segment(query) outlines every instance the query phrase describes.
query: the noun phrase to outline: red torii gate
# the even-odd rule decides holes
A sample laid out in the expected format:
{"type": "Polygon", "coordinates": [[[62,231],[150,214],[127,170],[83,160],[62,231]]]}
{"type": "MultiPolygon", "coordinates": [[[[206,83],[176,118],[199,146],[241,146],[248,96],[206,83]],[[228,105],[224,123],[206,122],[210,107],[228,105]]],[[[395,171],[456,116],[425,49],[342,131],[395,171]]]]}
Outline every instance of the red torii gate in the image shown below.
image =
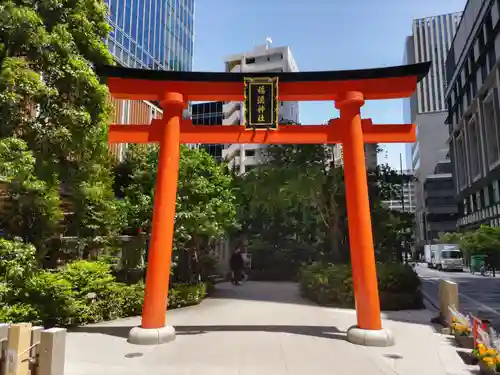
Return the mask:
{"type": "Polygon", "coordinates": [[[182,114],[189,101],[244,101],[244,79],[270,76],[266,73],[224,73],[156,71],[107,66],[97,68],[98,74],[106,79],[111,95],[118,99],[159,101],[164,112],[162,119],[152,120],[151,124],[111,125],[109,131],[109,143],[140,143],[157,142],[160,146],[155,192],[153,219],[141,327],[134,327],[129,334],[129,341],[138,344],[157,344],[173,340],[175,336],[175,328],[165,325],[171,261],[180,150],[180,143],[215,143],[298,144],[343,144],[347,210],[349,217],[349,235],[354,288],[356,300],[357,324],[348,330],[348,340],[358,344],[384,346],[393,345],[393,334],[382,328],[369,203],[364,148],[365,143],[416,142],[415,125],[373,125],[371,119],[361,119],[360,110],[366,100],[389,99],[409,97],[415,90],[417,82],[428,73],[430,63],[374,69],[341,71],[285,73],[271,74],[279,79],[278,101],[334,101],[341,118],[330,120],[328,125],[282,125],[276,130],[249,130],[242,126],[202,125],[194,126],[190,120],[182,120],[182,114]]]}

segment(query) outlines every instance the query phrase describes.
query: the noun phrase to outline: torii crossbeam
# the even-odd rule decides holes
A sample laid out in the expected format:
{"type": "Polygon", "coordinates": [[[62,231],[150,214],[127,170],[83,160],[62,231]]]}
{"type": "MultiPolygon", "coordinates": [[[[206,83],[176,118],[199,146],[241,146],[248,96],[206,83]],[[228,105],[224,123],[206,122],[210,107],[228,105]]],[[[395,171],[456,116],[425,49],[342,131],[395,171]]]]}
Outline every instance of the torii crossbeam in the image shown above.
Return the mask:
{"type": "Polygon", "coordinates": [[[329,120],[328,125],[280,125],[277,130],[249,130],[242,126],[202,125],[194,126],[190,120],[182,120],[182,114],[189,101],[244,101],[244,78],[261,78],[271,75],[267,73],[223,73],[156,71],[107,66],[97,68],[98,74],[106,80],[112,96],[119,99],[159,101],[163,109],[163,118],[154,120],[149,124],[111,125],[109,131],[109,143],[159,143],[160,147],[156,183],[152,229],[141,327],[134,327],[130,332],[129,341],[138,344],[156,344],[173,340],[176,331],[165,323],[171,261],[180,150],[180,143],[310,144],[343,144],[347,210],[349,218],[349,236],[354,288],[356,300],[357,324],[348,331],[348,339],[352,342],[365,345],[393,345],[393,334],[382,328],[369,203],[364,148],[365,143],[416,142],[415,125],[373,125],[371,119],[361,119],[360,110],[366,100],[391,99],[409,97],[415,90],[417,82],[428,73],[430,63],[365,70],[287,73],[272,73],[279,81],[278,101],[310,101],[325,100],[334,101],[341,118],[329,120]]]}

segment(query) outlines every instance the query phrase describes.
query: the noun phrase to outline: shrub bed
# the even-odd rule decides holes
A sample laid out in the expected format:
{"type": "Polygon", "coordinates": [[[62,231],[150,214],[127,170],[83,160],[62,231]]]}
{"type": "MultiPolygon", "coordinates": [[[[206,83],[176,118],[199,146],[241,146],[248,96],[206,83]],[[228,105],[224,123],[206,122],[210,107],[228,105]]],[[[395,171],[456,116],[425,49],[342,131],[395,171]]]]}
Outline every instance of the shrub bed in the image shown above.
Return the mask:
{"type": "MultiPolygon", "coordinates": [[[[141,313],[144,294],[144,283],[127,284],[117,281],[109,264],[102,262],[76,261],[56,270],[41,270],[36,267],[34,247],[19,242],[0,239],[0,274],[6,275],[0,283],[0,323],[29,322],[46,326],[72,326],[137,315],[141,313]]],[[[200,303],[207,293],[207,287],[204,283],[193,285],[173,285],[170,290],[168,304],[169,308],[176,308],[200,303]]]]}
{"type": "MultiPolygon", "coordinates": [[[[339,265],[316,263],[302,267],[299,276],[299,283],[303,296],[321,305],[328,306],[352,308],[355,306],[352,279],[352,271],[350,265],[339,265]]],[[[420,285],[420,279],[411,266],[400,264],[377,264],[377,273],[381,310],[390,310],[418,309],[423,307],[423,300],[420,285]]]]}

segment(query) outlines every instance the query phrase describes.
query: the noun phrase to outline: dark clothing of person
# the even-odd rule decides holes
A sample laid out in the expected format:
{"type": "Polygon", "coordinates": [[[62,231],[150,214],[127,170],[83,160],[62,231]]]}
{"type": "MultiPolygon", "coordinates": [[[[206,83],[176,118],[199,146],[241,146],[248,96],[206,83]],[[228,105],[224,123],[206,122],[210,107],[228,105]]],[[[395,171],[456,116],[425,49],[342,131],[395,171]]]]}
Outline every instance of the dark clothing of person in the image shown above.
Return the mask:
{"type": "Polygon", "coordinates": [[[230,259],[230,266],[233,271],[237,270],[241,271],[244,267],[244,261],[242,256],[241,253],[233,253],[230,259]]]}
{"type": "Polygon", "coordinates": [[[485,268],[490,271],[491,271],[493,277],[495,277],[495,261],[491,255],[487,255],[486,259],[485,260],[485,268]]]}
{"type": "Polygon", "coordinates": [[[242,273],[244,266],[244,261],[242,256],[240,252],[236,252],[234,253],[233,253],[230,259],[230,267],[232,271],[232,282],[237,285],[242,279],[242,273]]]}
{"type": "Polygon", "coordinates": [[[239,285],[240,281],[244,280],[243,279],[243,274],[242,270],[234,270],[232,273],[232,278],[231,282],[236,285],[239,285]]]}

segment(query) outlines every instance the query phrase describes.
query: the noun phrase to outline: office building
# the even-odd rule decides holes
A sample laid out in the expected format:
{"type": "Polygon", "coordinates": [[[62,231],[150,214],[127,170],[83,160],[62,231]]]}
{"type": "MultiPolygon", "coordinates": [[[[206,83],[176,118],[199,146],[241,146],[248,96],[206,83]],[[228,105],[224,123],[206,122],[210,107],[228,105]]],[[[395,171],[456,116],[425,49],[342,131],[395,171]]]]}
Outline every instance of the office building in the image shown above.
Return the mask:
{"type": "Polygon", "coordinates": [[[432,65],[428,75],[418,83],[416,91],[412,97],[405,100],[404,116],[407,123],[417,123],[419,132],[416,143],[407,145],[406,149],[407,159],[407,169],[417,170],[422,166],[424,176],[432,172],[437,161],[441,159],[440,155],[447,153],[446,141],[447,135],[442,121],[445,117],[446,105],[444,94],[446,82],[445,67],[446,57],[461,17],[461,12],[454,13],[413,20],[412,29],[412,35],[407,37],[405,43],[404,64],[412,64],[430,61],[432,65]],[[427,139],[428,134],[432,132],[432,139],[427,139]],[[421,116],[434,113],[434,116],[421,116]],[[419,152],[421,143],[424,148],[419,152]],[[427,138],[421,142],[420,138],[427,138]]]}
{"type": "MultiPolygon", "coordinates": [[[[225,59],[225,72],[268,72],[271,74],[277,72],[297,72],[298,68],[289,47],[282,47],[270,48],[269,44],[257,47],[252,51],[233,55],[225,59]]],[[[239,173],[245,173],[255,165],[263,161],[265,156],[265,145],[227,145],[223,151],[223,158],[227,160],[230,167],[234,169],[239,173]]],[[[238,125],[243,124],[243,116],[244,112],[243,103],[239,102],[230,102],[223,105],[224,118],[223,125],[238,125]]],[[[299,102],[280,102],[279,115],[280,122],[288,122],[299,123],[299,102]]]]}
{"type": "Polygon", "coordinates": [[[119,64],[129,67],[160,70],[179,70],[190,71],[192,67],[194,38],[194,0],[104,0],[109,9],[109,22],[112,29],[107,41],[109,49],[119,64]]]}
{"type": "Polygon", "coordinates": [[[427,176],[424,182],[424,198],[426,210],[426,214],[423,221],[419,222],[420,227],[418,231],[423,234],[424,243],[439,239],[442,234],[456,231],[456,227],[458,215],[457,205],[455,200],[451,160],[446,160],[438,162],[433,173],[427,176]]]}
{"type": "Polygon", "coordinates": [[[461,18],[461,13],[452,13],[413,20],[412,27],[412,35],[406,38],[404,60],[405,65],[431,61],[432,64],[428,75],[418,83],[416,92],[409,98],[404,100],[404,119],[406,123],[415,123],[417,127],[417,142],[406,146],[406,168],[414,171],[415,179],[414,187],[415,191],[416,240],[418,246],[426,243],[428,230],[425,226],[440,217],[433,215],[429,216],[426,205],[425,183],[428,177],[435,174],[437,163],[447,159],[449,152],[447,141],[448,133],[445,122],[447,116],[445,95],[446,81],[446,57],[461,18]]]}
{"type": "MultiPolygon", "coordinates": [[[[367,170],[376,170],[378,163],[377,157],[378,151],[378,144],[364,144],[365,152],[365,162],[367,170]]],[[[343,157],[343,144],[334,144],[333,147],[333,158],[335,166],[343,166],[344,162],[343,157]]]]}
{"type": "MultiPolygon", "coordinates": [[[[109,9],[108,18],[111,27],[111,31],[106,41],[109,49],[118,64],[129,67],[160,70],[192,70],[194,39],[194,0],[104,0],[109,9]]],[[[154,118],[160,118],[162,114],[161,109],[153,103],[142,101],[117,100],[112,99],[115,109],[113,122],[124,124],[148,124],[154,118]]],[[[115,144],[110,146],[111,151],[121,160],[126,149],[126,144],[115,144]]]]}
{"type": "MultiPolygon", "coordinates": [[[[413,213],[415,212],[415,192],[414,181],[410,180],[403,182],[401,187],[400,196],[393,199],[389,200],[383,202],[387,208],[397,211],[413,213]]],[[[401,174],[412,176],[412,171],[410,170],[404,170],[401,174]]]]}
{"type": "Polygon", "coordinates": [[[500,197],[499,188],[500,166],[500,118],[499,95],[500,80],[499,71],[500,43],[500,0],[474,0],[467,3],[454,40],[449,52],[446,63],[447,82],[446,95],[448,106],[448,116],[447,120],[456,199],[458,203],[458,228],[463,229],[473,229],[484,223],[497,227],[500,223],[500,197]]]}
{"type": "MultiPolygon", "coordinates": [[[[219,101],[215,102],[208,102],[191,104],[191,119],[194,125],[221,125],[224,119],[223,108],[224,103],[219,101]]],[[[198,146],[203,148],[219,162],[222,160],[222,152],[224,144],[203,144],[198,146]]]]}

